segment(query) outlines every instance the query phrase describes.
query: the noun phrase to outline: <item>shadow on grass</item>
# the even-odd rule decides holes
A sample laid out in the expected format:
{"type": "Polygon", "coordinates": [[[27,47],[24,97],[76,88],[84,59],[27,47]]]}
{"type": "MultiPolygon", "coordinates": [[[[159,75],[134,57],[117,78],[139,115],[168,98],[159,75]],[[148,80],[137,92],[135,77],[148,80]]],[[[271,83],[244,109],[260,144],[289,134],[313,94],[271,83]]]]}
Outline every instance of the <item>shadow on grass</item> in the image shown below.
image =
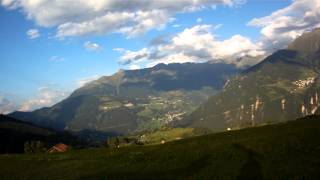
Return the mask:
{"type": "MultiPolygon", "coordinates": [[[[143,167],[131,169],[130,166],[119,171],[114,169],[107,170],[103,172],[96,172],[96,174],[89,174],[81,179],[102,179],[105,177],[104,179],[140,179],[138,180],[147,179],[162,179],[160,180],[169,179],[211,179],[217,177],[224,177],[220,175],[224,172],[215,172],[214,169],[210,169],[212,161],[212,154],[203,153],[200,157],[195,158],[191,161],[187,161],[185,165],[181,168],[169,169],[163,169],[163,165],[156,163],[152,165],[152,169],[145,160],[146,166],[149,168],[144,169],[143,167]]],[[[263,179],[263,177],[260,163],[256,158],[260,156],[251,150],[242,145],[238,144],[233,144],[230,150],[238,152],[243,152],[244,156],[245,163],[240,167],[240,171],[234,175],[233,179],[246,180],[250,180],[263,179]]],[[[140,163],[144,161],[144,159],[139,159],[137,155],[138,161],[134,161],[134,163],[140,163]]]]}
{"type": "Polygon", "coordinates": [[[130,179],[137,179],[141,180],[148,179],[148,180],[155,179],[159,179],[163,180],[170,179],[194,179],[194,177],[198,174],[205,168],[209,165],[209,160],[210,158],[208,154],[206,154],[194,160],[189,164],[186,166],[182,168],[167,170],[159,169],[155,168],[151,172],[150,169],[146,170],[140,170],[135,172],[133,171],[128,171],[128,169],[123,169],[123,171],[119,172],[101,172],[97,174],[93,174],[85,177],[81,177],[80,179],[130,179]],[[104,177],[106,178],[101,178],[104,177]]]}
{"type": "Polygon", "coordinates": [[[261,166],[257,159],[255,158],[259,155],[258,154],[240,144],[237,144],[233,145],[235,148],[244,152],[247,154],[247,159],[244,165],[243,165],[237,178],[239,180],[254,180],[263,179],[263,176],[261,170],[261,166]]]}

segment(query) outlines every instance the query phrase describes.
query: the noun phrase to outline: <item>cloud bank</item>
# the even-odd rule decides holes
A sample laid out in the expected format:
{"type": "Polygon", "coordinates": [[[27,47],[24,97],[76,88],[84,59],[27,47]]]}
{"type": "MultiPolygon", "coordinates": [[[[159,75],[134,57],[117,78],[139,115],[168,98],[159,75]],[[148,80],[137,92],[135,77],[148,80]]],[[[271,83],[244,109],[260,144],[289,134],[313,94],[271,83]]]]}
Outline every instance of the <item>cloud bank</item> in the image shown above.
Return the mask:
{"type": "MultiPolygon", "coordinates": [[[[166,63],[203,62],[208,61],[230,63],[236,64],[239,67],[244,67],[251,66],[259,62],[266,56],[277,50],[285,48],[296,38],[305,32],[310,31],[320,26],[320,0],[294,0],[288,7],[278,10],[267,16],[253,19],[248,23],[248,28],[252,27],[261,28],[261,36],[259,40],[254,42],[249,38],[239,34],[234,35],[228,39],[220,40],[212,31],[217,28],[221,27],[221,25],[214,26],[203,24],[184,29],[183,31],[177,34],[172,38],[164,41],[163,37],[157,37],[154,41],[158,43],[150,43],[150,46],[141,49],[137,51],[125,50],[121,51],[123,54],[119,62],[125,65],[129,64],[142,66],[143,63],[148,67],[153,66],[159,63],[166,63]]],[[[201,23],[200,18],[196,22],[201,23]]]]}
{"type": "Polygon", "coordinates": [[[320,26],[320,0],[294,0],[291,5],[285,8],[275,11],[271,15],[264,17],[252,19],[248,24],[248,25],[257,27],[262,28],[261,31],[262,36],[261,45],[265,49],[269,51],[273,51],[275,49],[279,49],[284,48],[296,38],[304,32],[309,31],[315,28],[320,26]]]}
{"type": "Polygon", "coordinates": [[[2,96],[0,96],[0,114],[7,114],[17,109],[18,107],[17,105],[6,98],[2,96]]]}
{"type": "Polygon", "coordinates": [[[37,96],[31,99],[21,102],[12,101],[10,100],[4,96],[0,95],[0,114],[7,114],[16,111],[30,111],[44,107],[48,107],[51,106],[60,101],[69,95],[69,92],[64,91],[49,87],[42,87],[38,89],[38,91],[37,96]]]}
{"type": "Polygon", "coordinates": [[[136,51],[122,50],[123,55],[119,62],[124,65],[129,64],[133,64],[137,65],[145,62],[147,67],[153,66],[159,63],[163,63],[167,64],[171,63],[200,62],[211,61],[216,62],[237,63],[235,62],[239,57],[250,56],[254,57],[263,55],[266,53],[259,46],[246,37],[239,35],[233,35],[230,39],[220,40],[214,35],[212,31],[215,27],[210,25],[197,25],[190,28],[187,28],[167,41],[156,41],[160,43],[153,44],[148,48],[144,48],[140,50],[136,51]]]}
{"type": "Polygon", "coordinates": [[[104,34],[116,32],[125,33],[128,37],[132,37],[153,29],[160,29],[166,26],[167,23],[173,20],[173,16],[177,13],[194,11],[206,8],[210,8],[218,5],[235,6],[244,2],[241,0],[183,0],[179,1],[165,0],[107,0],[70,0],[66,1],[50,0],[1,0],[1,5],[9,9],[21,9],[25,14],[28,19],[32,20],[42,27],[57,27],[57,37],[62,38],[72,36],[79,36],[97,34],[104,34]]]}
{"type": "Polygon", "coordinates": [[[19,108],[19,111],[30,111],[44,107],[48,107],[51,106],[61,100],[65,98],[69,93],[64,91],[55,89],[48,87],[42,87],[38,89],[38,95],[36,98],[32,99],[29,100],[21,104],[19,108]]]}

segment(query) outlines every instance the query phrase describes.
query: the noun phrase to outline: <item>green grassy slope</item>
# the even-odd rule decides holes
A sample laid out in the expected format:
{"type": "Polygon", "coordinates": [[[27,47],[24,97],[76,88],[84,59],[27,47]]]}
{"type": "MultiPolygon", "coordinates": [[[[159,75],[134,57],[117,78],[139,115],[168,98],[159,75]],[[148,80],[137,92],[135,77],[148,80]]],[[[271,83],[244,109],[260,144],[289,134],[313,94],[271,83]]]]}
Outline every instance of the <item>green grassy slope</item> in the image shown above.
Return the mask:
{"type": "Polygon", "coordinates": [[[117,149],[97,149],[74,151],[65,154],[43,155],[0,155],[0,175],[1,179],[174,179],[278,179],[320,179],[320,117],[309,117],[302,120],[293,121],[286,123],[265,126],[198,137],[167,143],[163,145],[151,146],[134,146],[117,149]]]}

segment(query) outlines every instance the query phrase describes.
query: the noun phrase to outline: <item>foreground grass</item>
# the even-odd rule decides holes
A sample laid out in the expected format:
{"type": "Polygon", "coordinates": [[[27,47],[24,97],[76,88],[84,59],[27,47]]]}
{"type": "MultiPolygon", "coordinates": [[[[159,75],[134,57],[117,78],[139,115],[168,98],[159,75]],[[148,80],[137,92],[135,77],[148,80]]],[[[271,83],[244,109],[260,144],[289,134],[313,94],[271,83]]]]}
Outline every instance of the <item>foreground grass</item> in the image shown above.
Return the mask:
{"type": "Polygon", "coordinates": [[[166,142],[178,140],[192,137],[198,135],[200,135],[193,131],[195,131],[195,130],[191,128],[170,128],[168,129],[158,130],[154,132],[148,133],[144,133],[142,138],[140,137],[139,139],[146,144],[150,145],[150,144],[154,145],[159,144],[161,144],[162,139],[163,140],[166,142]]]}
{"type": "Polygon", "coordinates": [[[271,179],[320,179],[320,118],[314,117],[310,117],[305,119],[283,124],[274,125],[216,134],[192,138],[184,140],[167,143],[163,145],[151,146],[134,146],[121,148],[117,150],[100,149],[76,150],[65,154],[41,155],[0,155],[0,179],[174,179],[271,179]]]}

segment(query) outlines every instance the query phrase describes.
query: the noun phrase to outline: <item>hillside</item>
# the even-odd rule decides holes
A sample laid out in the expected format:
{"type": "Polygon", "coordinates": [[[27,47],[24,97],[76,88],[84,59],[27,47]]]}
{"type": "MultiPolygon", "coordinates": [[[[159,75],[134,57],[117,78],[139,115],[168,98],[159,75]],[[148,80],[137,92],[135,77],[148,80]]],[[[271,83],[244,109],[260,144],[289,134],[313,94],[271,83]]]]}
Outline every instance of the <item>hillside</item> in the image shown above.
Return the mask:
{"type": "Polygon", "coordinates": [[[291,44],[288,49],[278,51],[268,57],[260,63],[248,69],[227,83],[222,92],[212,97],[178,125],[196,127],[204,127],[212,129],[216,131],[223,131],[229,129],[236,129],[253,126],[286,121],[290,119],[294,119],[312,114],[316,114],[320,104],[318,93],[320,89],[319,73],[320,63],[320,50],[318,45],[320,41],[320,29],[304,34],[291,44]],[[303,47],[298,44],[305,44],[303,47]]]}
{"type": "Polygon", "coordinates": [[[125,147],[118,149],[90,149],[78,151],[73,151],[63,154],[23,155],[0,155],[0,173],[1,179],[101,179],[105,178],[110,179],[320,179],[320,142],[317,137],[320,137],[320,117],[313,116],[291,122],[214,134],[182,140],[154,146],[135,146],[125,147]]]}
{"type": "Polygon", "coordinates": [[[77,142],[77,138],[65,132],[58,132],[51,129],[44,128],[30,123],[21,121],[4,115],[0,115],[0,153],[24,153],[24,143],[28,141],[41,141],[49,146],[61,142],[69,143],[72,144],[77,142]]]}
{"type": "Polygon", "coordinates": [[[320,47],[320,28],[318,28],[314,30],[310,33],[305,33],[304,35],[297,38],[293,43],[288,46],[288,49],[293,50],[300,51],[308,53],[312,52],[316,52],[319,51],[320,47]]]}
{"type": "Polygon", "coordinates": [[[178,121],[190,113],[202,103],[222,89],[228,78],[240,71],[233,65],[205,63],[196,64],[192,63],[186,63],[182,64],[160,64],[154,67],[138,70],[122,70],[111,76],[103,77],[95,81],[89,83],[73,92],[71,96],[53,106],[48,108],[44,108],[31,112],[17,112],[10,114],[10,116],[41,125],[61,130],[81,131],[87,129],[107,132],[115,134],[126,134],[138,131],[157,129],[173,121],[178,121]]]}

